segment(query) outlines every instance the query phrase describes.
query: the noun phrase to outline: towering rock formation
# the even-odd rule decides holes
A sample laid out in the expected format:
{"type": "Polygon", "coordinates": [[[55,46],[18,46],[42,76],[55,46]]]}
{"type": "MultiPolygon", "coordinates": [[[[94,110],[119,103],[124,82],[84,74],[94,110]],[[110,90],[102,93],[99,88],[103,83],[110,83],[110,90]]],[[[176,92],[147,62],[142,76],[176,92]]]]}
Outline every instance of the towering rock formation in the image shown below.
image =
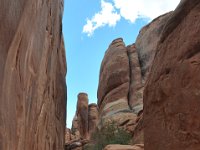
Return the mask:
{"type": "Polygon", "coordinates": [[[145,135],[145,149],[152,150],[158,149],[167,150],[200,150],[200,131],[199,133],[200,121],[199,117],[200,115],[200,75],[200,33],[200,0],[182,0],[178,7],[174,12],[166,23],[165,27],[162,33],[162,36],[157,48],[157,52],[155,58],[148,80],[148,83],[145,89],[144,100],[144,113],[145,135]]]}
{"type": "Polygon", "coordinates": [[[88,95],[85,93],[79,93],[78,95],[77,108],[75,116],[73,120],[72,125],[71,131],[68,131],[71,133],[70,137],[71,137],[70,141],[66,141],[66,149],[73,150],[78,149],[82,149],[89,141],[90,137],[95,129],[98,121],[98,108],[96,104],[89,104],[88,106],[88,95]]]}
{"type": "Polygon", "coordinates": [[[100,116],[99,123],[101,123],[101,120],[106,118],[107,119],[115,120],[121,125],[130,124],[128,125],[133,127],[131,130],[133,130],[135,123],[138,114],[143,108],[143,97],[144,85],[148,76],[153,60],[156,51],[156,47],[160,37],[162,31],[166,21],[172,13],[168,13],[157,18],[150,23],[141,30],[135,44],[130,45],[126,47],[122,39],[120,38],[113,41],[106,52],[103,60],[101,66],[99,83],[98,92],[98,103],[100,116]]]}
{"type": "Polygon", "coordinates": [[[98,92],[98,104],[100,109],[100,113],[103,115],[110,115],[106,113],[116,113],[115,110],[117,109],[113,108],[118,106],[117,111],[121,109],[119,108],[120,106],[123,110],[126,109],[124,108],[129,109],[127,96],[128,95],[129,83],[129,62],[125,45],[122,39],[120,38],[113,41],[106,52],[102,63],[101,66],[99,83],[98,92]],[[106,107],[107,104],[111,104],[110,105],[106,107]],[[112,112],[110,111],[113,110],[112,112]]]}
{"type": "Polygon", "coordinates": [[[76,116],[77,114],[78,124],[78,129],[82,138],[87,139],[88,137],[88,95],[85,93],[79,93],[78,96],[77,109],[76,116]]]}
{"type": "Polygon", "coordinates": [[[63,0],[19,0],[15,1],[11,0],[0,0],[0,55],[0,150],[49,150],[56,149],[63,150],[64,146],[66,111],[66,87],[65,83],[66,65],[64,46],[62,36],[62,22],[63,0]]]}
{"type": "Polygon", "coordinates": [[[72,140],[86,139],[90,139],[89,138],[92,133],[96,128],[96,127],[98,120],[98,108],[96,104],[92,104],[94,103],[88,105],[88,95],[85,93],[79,93],[78,95],[77,108],[75,116],[72,123],[72,130],[71,128],[72,134],[72,140]]]}
{"type": "Polygon", "coordinates": [[[113,41],[106,52],[103,60],[101,66],[99,83],[98,92],[98,99],[99,113],[100,117],[99,119],[99,123],[100,127],[105,121],[113,120],[119,124],[123,124],[126,122],[127,124],[130,120],[134,120],[136,119],[136,115],[131,112],[128,102],[128,97],[130,82],[130,77],[129,58],[127,54],[127,49],[124,44],[123,39],[120,38],[113,41]]]}

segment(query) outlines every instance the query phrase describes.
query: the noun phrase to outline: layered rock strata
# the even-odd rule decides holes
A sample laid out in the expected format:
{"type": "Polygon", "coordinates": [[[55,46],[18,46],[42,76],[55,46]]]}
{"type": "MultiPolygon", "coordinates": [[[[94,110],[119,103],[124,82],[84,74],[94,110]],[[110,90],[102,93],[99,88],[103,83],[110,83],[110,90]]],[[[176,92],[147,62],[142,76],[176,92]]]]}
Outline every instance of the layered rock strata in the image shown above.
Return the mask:
{"type": "Polygon", "coordinates": [[[182,0],[178,7],[173,13],[166,23],[159,43],[157,48],[157,52],[155,57],[145,90],[144,99],[144,113],[145,135],[145,149],[152,150],[158,149],[167,150],[200,150],[200,131],[199,133],[200,121],[199,117],[200,115],[200,91],[199,93],[200,85],[200,35],[200,0],[182,0]]]}
{"type": "Polygon", "coordinates": [[[129,58],[127,54],[127,49],[124,44],[123,39],[120,38],[113,41],[106,52],[103,60],[101,66],[99,83],[98,92],[98,98],[99,114],[100,116],[99,121],[99,125],[102,126],[105,121],[113,121],[120,125],[123,125],[129,123],[129,121],[135,120],[136,119],[136,115],[132,112],[129,106],[128,100],[128,96],[130,83],[130,77],[129,58]]]}
{"type": "Polygon", "coordinates": [[[143,28],[142,29],[139,34],[135,44],[130,45],[126,47],[122,39],[120,38],[113,41],[106,52],[103,60],[101,65],[98,92],[98,105],[100,109],[100,113],[102,116],[116,113],[116,111],[125,110],[132,110],[136,114],[143,109],[143,95],[144,85],[150,69],[156,50],[157,44],[160,38],[161,33],[166,21],[169,17],[171,13],[166,14],[161,16],[152,21],[152,22],[143,28]]]}
{"type": "Polygon", "coordinates": [[[9,0],[0,0],[0,23],[0,75],[0,150],[47,150],[56,149],[63,150],[64,148],[66,111],[66,87],[65,83],[66,67],[65,53],[62,35],[62,21],[63,1],[61,0],[53,1],[55,0],[19,0],[15,1],[9,0]]]}

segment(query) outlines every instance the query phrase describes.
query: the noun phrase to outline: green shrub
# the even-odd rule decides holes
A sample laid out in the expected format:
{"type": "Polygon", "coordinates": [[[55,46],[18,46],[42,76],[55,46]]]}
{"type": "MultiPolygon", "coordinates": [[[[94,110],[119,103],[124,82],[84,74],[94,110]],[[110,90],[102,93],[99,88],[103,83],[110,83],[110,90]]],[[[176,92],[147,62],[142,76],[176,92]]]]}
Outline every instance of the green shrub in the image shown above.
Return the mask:
{"type": "Polygon", "coordinates": [[[110,122],[105,124],[102,129],[96,129],[96,130],[93,134],[91,138],[93,145],[92,145],[84,149],[87,150],[102,150],[106,145],[113,144],[120,144],[125,145],[129,144],[132,137],[131,138],[131,134],[130,134],[123,129],[118,127],[116,123],[114,122],[110,122]]]}

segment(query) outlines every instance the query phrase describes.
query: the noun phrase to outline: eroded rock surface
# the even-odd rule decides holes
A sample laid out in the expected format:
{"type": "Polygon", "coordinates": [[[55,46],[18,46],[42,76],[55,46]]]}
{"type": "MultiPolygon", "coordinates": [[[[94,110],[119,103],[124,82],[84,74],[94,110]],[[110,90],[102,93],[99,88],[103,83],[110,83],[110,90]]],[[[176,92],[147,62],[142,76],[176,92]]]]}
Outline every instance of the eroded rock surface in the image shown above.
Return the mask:
{"type": "Polygon", "coordinates": [[[106,52],[103,60],[101,66],[99,84],[98,91],[98,95],[99,117],[100,115],[99,122],[98,126],[103,126],[105,122],[109,121],[113,122],[113,121],[119,125],[125,125],[130,123],[130,121],[132,125],[132,121],[136,119],[136,115],[132,112],[129,106],[128,97],[130,82],[130,77],[129,58],[127,53],[127,49],[123,41],[124,40],[120,38],[113,41],[106,52]]]}
{"type": "Polygon", "coordinates": [[[98,112],[98,108],[97,104],[89,104],[88,108],[89,106],[88,119],[88,130],[90,136],[95,130],[98,122],[98,114],[99,116],[98,112]]]}
{"type": "Polygon", "coordinates": [[[65,83],[66,67],[65,53],[62,35],[62,21],[63,1],[61,0],[53,1],[55,0],[19,0],[15,1],[11,0],[0,0],[0,53],[1,51],[0,58],[0,150],[49,150],[56,149],[63,150],[64,148],[65,139],[66,101],[66,87],[65,83]]]}
{"type": "Polygon", "coordinates": [[[103,60],[101,66],[99,83],[98,92],[98,105],[101,113],[105,112],[107,110],[103,110],[106,104],[113,103],[111,102],[116,102],[116,100],[120,100],[119,104],[120,103],[128,108],[128,100],[127,98],[129,86],[129,61],[125,45],[123,41],[124,40],[120,38],[113,41],[106,52],[103,60]]]}
{"type": "Polygon", "coordinates": [[[158,44],[156,56],[149,76],[148,83],[145,89],[144,100],[144,113],[145,135],[145,149],[152,150],[158,149],[167,150],[200,150],[200,131],[199,133],[200,121],[199,117],[200,115],[200,91],[199,93],[200,85],[200,35],[200,0],[182,0],[178,7],[167,22],[163,31],[160,43],[158,44]]]}
{"type": "Polygon", "coordinates": [[[77,110],[77,115],[78,125],[78,129],[82,138],[87,139],[88,137],[88,95],[85,93],[79,93],[78,95],[77,110]]]}

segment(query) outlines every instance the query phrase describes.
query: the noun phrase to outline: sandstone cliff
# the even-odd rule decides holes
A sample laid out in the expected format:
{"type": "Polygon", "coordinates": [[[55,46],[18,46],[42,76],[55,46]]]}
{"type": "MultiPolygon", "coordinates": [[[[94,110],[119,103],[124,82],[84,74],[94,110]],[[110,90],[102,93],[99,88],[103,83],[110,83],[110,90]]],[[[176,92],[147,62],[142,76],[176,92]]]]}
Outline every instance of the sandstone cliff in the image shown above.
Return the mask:
{"type": "Polygon", "coordinates": [[[112,120],[116,121],[119,126],[125,127],[128,131],[133,132],[140,114],[143,109],[143,96],[144,86],[146,82],[153,60],[156,50],[157,44],[160,39],[163,28],[171,13],[166,14],[161,16],[152,21],[150,24],[141,29],[135,44],[130,45],[126,47],[124,42],[122,38],[118,38],[112,42],[106,52],[103,60],[101,65],[98,92],[99,119],[99,126],[104,121],[112,120]]]}
{"type": "Polygon", "coordinates": [[[61,0],[53,1],[55,0],[19,0],[15,1],[11,0],[0,0],[0,34],[0,103],[0,150],[51,150],[55,149],[64,150],[64,136],[66,115],[66,87],[65,82],[66,66],[65,53],[62,35],[62,21],[63,1],[61,0]]]}
{"type": "MultiPolygon", "coordinates": [[[[199,118],[200,114],[200,91],[199,93],[200,85],[200,72],[199,67],[200,61],[200,2],[197,0],[182,0],[176,10],[161,16],[155,19],[141,30],[135,43],[126,47],[122,38],[118,38],[111,43],[106,52],[101,65],[98,93],[99,120],[97,125],[100,127],[104,125],[103,122],[113,120],[117,123],[117,125],[124,128],[133,134],[133,143],[137,144],[134,146],[110,145],[104,149],[133,149],[160,150],[200,150],[200,136],[199,132],[200,120],[199,118]],[[144,111],[143,108],[143,101],[144,103],[144,111]],[[144,145],[137,143],[144,143],[144,145]]],[[[90,129],[90,113],[88,113],[88,126],[90,129]]],[[[86,141],[77,143],[77,145],[81,145],[86,141]]],[[[78,124],[76,115],[74,122],[78,124]]]]}
{"type": "Polygon", "coordinates": [[[199,71],[200,58],[200,0],[182,0],[177,9],[173,13],[167,22],[162,33],[161,38],[156,51],[156,55],[152,67],[152,69],[149,75],[147,85],[145,89],[144,100],[144,113],[145,135],[145,149],[152,150],[158,149],[167,150],[200,150],[200,135],[199,131],[200,121],[199,117],[200,115],[200,91],[199,93],[200,85],[200,69],[199,71]]]}

